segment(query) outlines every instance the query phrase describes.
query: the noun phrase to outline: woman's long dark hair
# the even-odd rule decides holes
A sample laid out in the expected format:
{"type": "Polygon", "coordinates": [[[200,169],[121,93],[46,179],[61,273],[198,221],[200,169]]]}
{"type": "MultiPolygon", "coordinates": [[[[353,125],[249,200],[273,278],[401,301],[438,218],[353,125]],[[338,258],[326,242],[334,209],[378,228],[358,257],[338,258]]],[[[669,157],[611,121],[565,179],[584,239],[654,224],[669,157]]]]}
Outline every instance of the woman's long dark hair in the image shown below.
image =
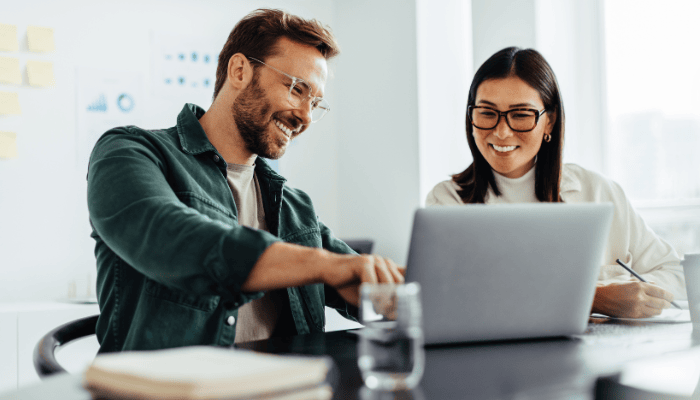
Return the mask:
{"type": "MultiPolygon", "coordinates": [[[[487,80],[516,76],[538,91],[548,113],[554,113],[556,120],[551,135],[551,142],[543,142],[537,156],[535,168],[535,192],[537,199],[543,202],[561,202],[559,191],[562,166],[562,157],[564,137],[564,110],[557,80],[550,66],[540,53],[532,49],[522,49],[515,47],[508,47],[496,53],[483,63],[476,73],[470,87],[467,106],[475,105],[477,91],[480,84],[487,80]]],[[[494,178],[492,169],[477,147],[473,135],[473,128],[468,115],[465,116],[467,140],[473,157],[473,163],[464,171],[452,176],[453,181],[459,185],[458,193],[464,203],[484,203],[489,184],[497,196],[501,195],[494,178]]]]}

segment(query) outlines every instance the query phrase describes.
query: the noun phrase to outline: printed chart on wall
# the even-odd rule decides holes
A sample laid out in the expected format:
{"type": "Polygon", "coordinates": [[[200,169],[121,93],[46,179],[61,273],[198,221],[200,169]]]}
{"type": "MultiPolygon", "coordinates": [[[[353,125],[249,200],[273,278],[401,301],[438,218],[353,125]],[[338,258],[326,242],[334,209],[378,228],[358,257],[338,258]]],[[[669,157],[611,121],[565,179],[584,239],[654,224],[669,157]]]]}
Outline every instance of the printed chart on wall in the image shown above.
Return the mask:
{"type": "Polygon", "coordinates": [[[143,78],[142,74],[131,72],[121,72],[82,68],[77,68],[77,154],[76,167],[80,170],[87,170],[88,163],[90,154],[94,145],[101,135],[111,128],[127,125],[141,125],[144,107],[143,78]]]}
{"type": "Polygon", "coordinates": [[[206,109],[211,103],[214,88],[219,51],[223,45],[220,38],[181,36],[154,31],[151,31],[151,51],[152,81],[153,94],[156,96],[172,98],[184,98],[190,102],[194,102],[206,109]]]}

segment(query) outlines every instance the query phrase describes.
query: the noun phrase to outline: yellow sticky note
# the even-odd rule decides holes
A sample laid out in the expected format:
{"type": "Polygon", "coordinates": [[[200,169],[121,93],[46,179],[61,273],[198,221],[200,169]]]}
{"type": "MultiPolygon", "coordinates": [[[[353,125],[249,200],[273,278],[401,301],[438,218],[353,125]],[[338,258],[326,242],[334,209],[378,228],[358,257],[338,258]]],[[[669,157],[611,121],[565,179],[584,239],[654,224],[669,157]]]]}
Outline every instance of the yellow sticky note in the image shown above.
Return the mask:
{"type": "Polygon", "coordinates": [[[21,115],[21,112],[18,93],[14,92],[4,92],[0,91],[0,115],[21,115]]]}
{"type": "Polygon", "coordinates": [[[28,50],[35,52],[49,52],[54,51],[55,47],[54,40],[54,33],[53,28],[30,26],[27,29],[28,50]]]}
{"type": "Polygon", "coordinates": [[[0,24],[0,51],[18,51],[17,28],[15,25],[5,24],[0,24]]]}
{"type": "Polygon", "coordinates": [[[0,57],[0,82],[7,83],[18,84],[22,83],[20,68],[19,59],[15,58],[5,57],[0,57]]]}
{"type": "Polygon", "coordinates": [[[37,61],[29,60],[27,63],[27,73],[30,86],[54,86],[55,82],[52,62],[37,61]]]}
{"type": "Polygon", "coordinates": [[[12,132],[4,132],[0,131],[0,158],[17,158],[16,133],[12,132]]]}

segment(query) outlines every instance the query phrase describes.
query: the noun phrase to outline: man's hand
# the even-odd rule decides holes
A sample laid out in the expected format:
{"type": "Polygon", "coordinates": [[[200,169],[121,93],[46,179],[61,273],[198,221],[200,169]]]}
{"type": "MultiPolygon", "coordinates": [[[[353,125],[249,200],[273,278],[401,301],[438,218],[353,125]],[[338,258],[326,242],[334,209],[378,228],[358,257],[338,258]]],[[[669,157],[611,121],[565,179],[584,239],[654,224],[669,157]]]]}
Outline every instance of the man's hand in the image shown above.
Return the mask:
{"type": "Polygon", "coordinates": [[[375,283],[404,283],[405,268],[398,266],[390,259],[375,255],[352,255],[338,254],[322,249],[308,247],[282,242],[278,242],[271,245],[260,257],[241,288],[245,291],[266,291],[283,288],[299,286],[317,283],[323,283],[335,288],[346,301],[357,306],[359,302],[359,285],[364,282],[375,283]]]}
{"type": "Polygon", "coordinates": [[[666,308],[670,308],[670,302],[673,301],[673,294],[659,287],[649,283],[640,282],[636,281],[613,283],[597,287],[593,305],[592,312],[606,315],[614,317],[629,318],[645,318],[654,316],[659,314],[666,308]]]}
{"type": "Polygon", "coordinates": [[[342,256],[338,255],[335,265],[329,265],[322,270],[322,281],[326,284],[335,288],[338,292],[347,302],[357,306],[359,305],[359,287],[361,283],[404,283],[405,268],[397,265],[390,259],[375,255],[362,255],[358,256],[346,255],[342,256]]]}

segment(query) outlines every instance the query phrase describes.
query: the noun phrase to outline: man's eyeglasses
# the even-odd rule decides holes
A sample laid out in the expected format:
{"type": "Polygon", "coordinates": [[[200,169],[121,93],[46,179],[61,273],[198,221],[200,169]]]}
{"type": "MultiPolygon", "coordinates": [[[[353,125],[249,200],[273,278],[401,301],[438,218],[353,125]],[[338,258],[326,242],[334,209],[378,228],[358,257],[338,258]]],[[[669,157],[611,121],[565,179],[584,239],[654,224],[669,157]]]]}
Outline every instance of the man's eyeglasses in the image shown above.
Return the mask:
{"type": "Polygon", "coordinates": [[[527,132],[533,130],[537,125],[540,116],[546,112],[546,109],[541,110],[529,109],[513,109],[503,112],[488,107],[476,106],[468,106],[468,116],[473,126],[477,128],[486,130],[495,128],[500,121],[501,116],[505,116],[506,121],[511,130],[518,132],[527,132]]]}
{"type": "Polygon", "coordinates": [[[311,86],[304,80],[290,75],[255,58],[251,57],[247,57],[250,61],[257,62],[285,76],[292,81],[289,85],[288,98],[290,104],[294,107],[299,107],[307,101],[311,100],[311,122],[317,122],[330,110],[330,106],[327,100],[321,97],[317,97],[313,96],[311,86]]]}

